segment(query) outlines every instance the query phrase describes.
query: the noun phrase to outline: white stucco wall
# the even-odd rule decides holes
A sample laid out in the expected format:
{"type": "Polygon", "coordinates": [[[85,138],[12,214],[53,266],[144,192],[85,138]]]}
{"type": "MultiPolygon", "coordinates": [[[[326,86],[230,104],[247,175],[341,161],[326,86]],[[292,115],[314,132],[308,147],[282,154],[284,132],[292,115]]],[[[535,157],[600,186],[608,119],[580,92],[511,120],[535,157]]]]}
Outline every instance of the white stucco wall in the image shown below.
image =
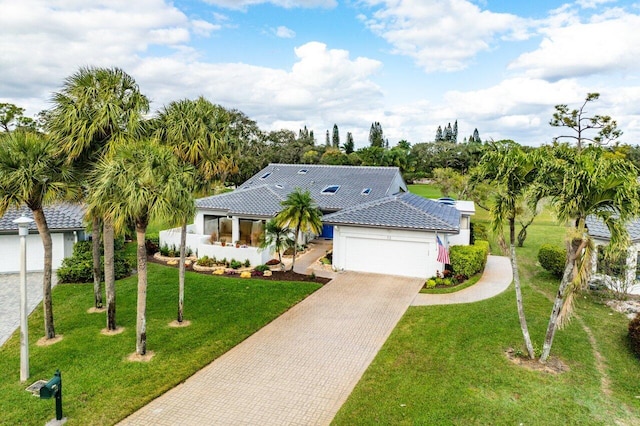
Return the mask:
{"type": "MultiPolygon", "coordinates": [[[[12,273],[19,272],[20,266],[20,242],[17,233],[13,235],[0,235],[0,273],[12,273]]],[[[52,266],[54,270],[59,268],[65,256],[70,256],[72,253],[72,248],[75,241],[75,237],[73,232],[68,232],[64,233],[52,233],[52,266]]],[[[44,267],[44,250],[39,233],[29,234],[27,238],[27,270],[34,272],[43,271],[44,267]]]]}
{"type": "MultiPolygon", "coordinates": [[[[426,278],[434,276],[438,270],[444,270],[444,265],[437,261],[437,247],[435,233],[429,232],[358,227],[341,225],[334,227],[333,254],[333,267],[337,270],[349,270],[426,278]]],[[[446,234],[440,234],[441,239],[446,246],[449,240],[446,234]]]]}

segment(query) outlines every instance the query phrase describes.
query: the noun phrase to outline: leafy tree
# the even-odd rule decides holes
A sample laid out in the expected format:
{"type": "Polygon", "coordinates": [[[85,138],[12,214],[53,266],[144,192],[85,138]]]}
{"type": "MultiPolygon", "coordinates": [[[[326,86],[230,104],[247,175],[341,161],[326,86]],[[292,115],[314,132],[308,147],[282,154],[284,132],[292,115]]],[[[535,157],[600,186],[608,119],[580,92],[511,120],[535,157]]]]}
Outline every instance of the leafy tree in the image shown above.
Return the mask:
{"type": "Polygon", "coordinates": [[[329,130],[326,130],[325,145],[326,147],[330,147],[331,145],[330,137],[329,132],[329,130]]]}
{"type": "Polygon", "coordinates": [[[183,176],[194,174],[193,167],[180,161],[170,148],[145,140],[138,140],[120,148],[111,157],[99,161],[92,179],[93,190],[89,198],[89,205],[98,206],[113,223],[117,230],[123,229],[128,221],[133,220],[136,228],[138,285],[136,330],[136,354],[145,355],[147,350],[146,309],[147,277],[146,231],[149,221],[156,219],[165,220],[173,218],[176,214],[180,217],[185,217],[184,211],[193,211],[194,201],[190,186],[185,186],[183,176]]]}
{"type": "Polygon", "coordinates": [[[291,270],[292,272],[294,269],[297,251],[297,242],[301,232],[312,232],[316,234],[320,234],[322,229],[322,220],[321,222],[322,213],[313,199],[309,191],[303,191],[298,188],[290,193],[284,201],[282,201],[283,210],[279,212],[275,218],[275,223],[279,226],[287,228],[293,231],[295,242],[293,246],[293,256],[291,270]]]}
{"type": "Polygon", "coordinates": [[[23,115],[25,110],[22,108],[10,103],[0,103],[0,131],[7,132],[18,129],[36,131],[36,121],[23,115]]]}
{"type": "Polygon", "coordinates": [[[445,142],[454,142],[453,139],[453,131],[452,127],[450,123],[448,123],[448,124],[445,128],[443,134],[443,138],[445,142]]]}
{"type": "Polygon", "coordinates": [[[347,155],[341,151],[335,148],[330,148],[332,149],[327,149],[320,159],[320,164],[335,165],[349,165],[349,159],[347,155]]]}
{"type": "Polygon", "coordinates": [[[384,148],[385,142],[382,127],[379,122],[374,122],[371,126],[369,137],[369,142],[371,147],[377,147],[384,148]]]}
{"type": "Polygon", "coordinates": [[[340,144],[340,139],[339,132],[337,124],[334,124],[333,128],[332,137],[332,146],[335,148],[339,148],[340,144]]]}
{"type": "Polygon", "coordinates": [[[614,249],[625,247],[629,238],[625,225],[627,221],[637,213],[639,205],[638,192],[637,171],[633,165],[624,159],[608,158],[600,147],[590,147],[580,151],[563,144],[541,149],[541,157],[548,159],[540,166],[539,181],[535,188],[537,197],[548,197],[558,219],[569,224],[567,247],[568,253],[562,278],[556,296],[550,317],[540,361],[545,363],[550,353],[556,329],[564,325],[570,316],[575,292],[586,284],[590,275],[593,244],[585,225],[587,216],[593,215],[602,221],[611,234],[611,244],[614,249]]]}
{"type": "MultiPolygon", "coordinates": [[[[144,116],[149,110],[149,100],[141,93],[135,80],[119,68],[105,68],[83,67],[65,80],[60,91],[53,95],[53,107],[47,114],[46,126],[52,137],[58,144],[63,156],[78,169],[85,172],[80,176],[80,180],[85,182],[98,161],[111,155],[118,147],[126,145],[140,138],[144,132],[143,123],[144,116]]],[[[108,219],[103,221],[104,267],[104,277],[107,300],[107,329],[116,330],[116,311],[114,265],[114,231],[112,222],[108,219]]],[[[92,229],[93,239],[99,239],[100,218],[102,213],[97,205],[87,213],[92,219],[92,229]]],[[[94,278],[94,302],[97,308],[101,305],[99,276],[94,278]]],[[[85,196],[93,189],[90,185],[85,185],[85,196]]],[[[94,271],[100,268],[99,263],[94,263],[94,271]]],[[[94,255],[94,259],[99,259],[99,255],[94,255]]]]}
{"type": "Polygon", "coordinates": [[[482,142],[480,138],[479,133],[477,128],[475,128],[472,137],[470,138],[470,142],[479,143],[481,143],[482,142]]]}
{"type": "Polygon", "coordinates": [[[363,166],[385,166],[385,160],[384,156],[385,152],[384,148],[379,146],[371,146],[369,147],[361,148],[356,152],[363,166]]]}
{"type": "Polygon", "coordinates": [[[583,104],[579,108],[570,110],[567,104],[556,105],[554,114],[549,124],[555,127],[565,127],[573,130],[576,134],[557,136],[553,141],[559,141],[565,139],[575,140],[578,150],[581,150],[585,144],[589,143],[597,145],[604,145],[619,138],[623,134],[617,127],[617,122],[607,115],[600,115],[586,116],[585,106],[589,103],[598,100],[600,96],[599,93],[588,93],[583,104]],[[588,137],[585,133],[596,130],[596,135],[592,137],[588,137]]]}
{"type": "Polygon", "coordinates": [[[354,152],[354,142],[353,137],[351,132],[347,132],[346,137],[346,141],[342,147],[343,151],[348,155],[354,152]]]}
{"type": "Polygon", "coordinates": [[[284,270],[284,265],[282,262],[282,252],[286,251],[286,249],[295,245],[295,240],[290,230],[277,224],[276,220],[272,219],[266,223],[264,232],[260,246],[261,249],[266,249],[272,247],[276,252],[281,266],[284,270]]]}
{"type": "Polygon", "coordinates": [[[43,304],[45,331],[45,338],[50,339],[55,338],[55,331],[51,292],[52,288],[52,239],[43,208],[45,204],[74,194],[74,170],[64,162],[64,158],[59,156],[57,147],[50,139],[43,135],[31,132],[13,132],[4,137],[0,154],[0,218],[10,206],[19,207],[24,204],[33,212],[33,217],[42,240],[44,251],[43,304]]]}
{"type": "Polygon", "coordinates": [[[302,163],[307,164],[317,164],[320,160],[320,156],[318,152],[318,151],[312,149],[305,152],[302,157],[302,163]]]}
{"type": "Polygon", "coordinates": [[[453,127],[452,134],[452,138],[451,142],[456,143],[458,142],[458,124],[457,120],[456,120],[453,127]]]}
{"type": "Polygon", "coordinates": [[[435,138],[435,142],[440,142],[444,141],[444,133],[443,135],[442,127],[439,125],[436,132],[435,138]]]}
{"type": "Polygon", "coordinates": [[[504,144],[486,152],[479,165],[475,170],[474,181],[487,181],[498,186],[494,202],[491,210],[493,231],[499,235],[503,234],[503,225],[505,218],[509,224],[509,239],[510,253],[516,296],[517,309],[521,328],[528,354],[531,359],[535,358],[533,347],[529,333],[524,310],[515,245],[515,224],[519,202],[524,197],[526,189],[534,183],[537,176],[536,162],[531,156],[520,149],[516,144],[504,144]]]}

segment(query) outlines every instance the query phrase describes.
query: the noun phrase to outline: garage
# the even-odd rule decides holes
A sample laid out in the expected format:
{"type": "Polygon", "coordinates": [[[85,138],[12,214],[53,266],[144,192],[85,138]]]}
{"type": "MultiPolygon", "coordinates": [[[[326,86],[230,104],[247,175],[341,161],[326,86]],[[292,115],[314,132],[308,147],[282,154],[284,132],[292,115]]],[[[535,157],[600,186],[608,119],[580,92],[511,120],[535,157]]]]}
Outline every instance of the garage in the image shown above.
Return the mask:
{"type": "Polygon", "coordinates": [[[449,236],[459,234],[460,213],[455,207],[449,206],[408,193],[392,197],[351,209],[343,210],[324,217],[323,222],[334,226],[333,269],[426,278],[434,275],[444,269],[444,264],[438,261],[437,236],[447,248],[449,236]]]}

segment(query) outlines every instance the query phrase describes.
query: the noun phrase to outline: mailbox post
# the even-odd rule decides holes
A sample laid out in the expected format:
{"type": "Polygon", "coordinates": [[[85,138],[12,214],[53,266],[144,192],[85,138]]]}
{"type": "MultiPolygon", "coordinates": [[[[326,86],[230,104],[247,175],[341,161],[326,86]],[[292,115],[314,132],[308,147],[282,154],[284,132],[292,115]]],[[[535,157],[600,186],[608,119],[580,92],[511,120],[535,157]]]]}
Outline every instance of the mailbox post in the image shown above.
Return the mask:
{"type": "Polygon", "coordinates": [[[49,399],[55,396],[56,404],[56,420],[62,420],[63,416],[62,407],[62,385],[61,374],[59,370],[56,370],[54,377],[45,384],[40,390],[40,399],[49,399]]]}

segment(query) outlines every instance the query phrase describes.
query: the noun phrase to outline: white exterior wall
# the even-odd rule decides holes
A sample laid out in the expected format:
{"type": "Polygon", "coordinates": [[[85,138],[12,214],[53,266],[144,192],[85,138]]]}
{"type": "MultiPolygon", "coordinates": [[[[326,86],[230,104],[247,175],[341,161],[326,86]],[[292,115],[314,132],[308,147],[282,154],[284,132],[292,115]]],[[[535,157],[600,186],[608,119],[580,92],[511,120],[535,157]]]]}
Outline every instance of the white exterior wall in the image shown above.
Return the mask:
{"type": "MultiPolygon", "coordinates": [[[[358,227],[341,225],[334,227],[333,252],[333,267],[337,270],[349,270],[426,278],[433,276],[444,269],[444,265],[437,261],[437,246],[435,233],[431,232],[358,227]]],[[[447,234],[441,234],[440,237],[444,244],[448,244],[447,234]]]]}
{"type": "Polygon", "coordinates": [[[621,282],[618,278],[610,277],[605,278],[602,274],[597,273],[597,252],[603,249],[603,246],[609,245],[609,241],[597,239],[594,238],[594,242],[596,246],[596,250],[593,251],[592,258],[592,281],[600,280],[609,286],[617,288],[618,290],[625,289],[628,294],[636,295],[640,295],[640,281],[636,280],[637,269],[640,265],[637,264],[637,258],[640,251],[640,243],[631,244],[627,251],[627,272],[626,283],[621,282]]]}
{"type": "MultiPolygon", "coordinates": [[[[237,248],[232,243],[225,246],[219,244],[213,245],[209,243],[209,236],[195,233],[198,228],[196,224],[192,224],[187,227],[187,237],[186,246],[190,248],[198,258],[205,256],[212,257],[219,259],[227,258],[227,260],[234,259],[243,262],[249,260],[252,266],[263,264],[273,257],[272,253],[268,250],[259,250],[255,247],[237,248]]],[[[161,246],[165,244],[169,246],[174,245],[179,248],[180,242],[180,228],[175,228],[159,232],[161,246]]]]}
{"type": "MultiPolygon", "coordinates": [[[[9,235],[0,235],[0,273],[15,273],[20,271],[20,245],[19,236],[17,234],[9,235]]],[[[54,271],[59,268],[65,256],[69,256],[73,253],[68,250],[76,240],[73,232],[62,233],[58,232],[51,234],[52,240],[52,267],[54,271]]],[[[38,233],[27,235],[27,271],[32,272],[39,272],[44,270],[44,250],[41,237],[38,233]]]]}
{"type": "Polygon", "coordinates": [[[460,230],[459,234],[455,235],[449,235],[448,240],[450,245],[469,245],[471,240],[471,236],[470,225],[471,220],[470,216],[466,214],[462,214],[460,222],[460,230]]]}

